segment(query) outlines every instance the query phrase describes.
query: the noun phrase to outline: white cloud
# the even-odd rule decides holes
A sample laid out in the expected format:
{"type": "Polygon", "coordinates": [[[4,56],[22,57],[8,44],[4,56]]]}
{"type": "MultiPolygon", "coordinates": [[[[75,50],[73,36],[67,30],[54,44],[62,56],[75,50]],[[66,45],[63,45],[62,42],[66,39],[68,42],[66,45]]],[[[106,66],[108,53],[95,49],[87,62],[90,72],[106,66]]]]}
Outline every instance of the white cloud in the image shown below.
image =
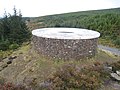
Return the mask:
{"type": "MultiPolygon", "coordinates": [[[[4,8],[5,8],[7,12],[12,12],[12,10],[14,6],[15,5],[17,9],[21,9],[23,16],[40,16],[54,14],[62,13],[73,12],[78,11],[91,10],[100,9],[109,8],[118,7],[120,4],[116,3],[116,1],[110,0],[0,0],[0,14],[4,12],[4,8]]],[[[120,1],[120,0],[117,0],[117,2],[120,1]]]]}

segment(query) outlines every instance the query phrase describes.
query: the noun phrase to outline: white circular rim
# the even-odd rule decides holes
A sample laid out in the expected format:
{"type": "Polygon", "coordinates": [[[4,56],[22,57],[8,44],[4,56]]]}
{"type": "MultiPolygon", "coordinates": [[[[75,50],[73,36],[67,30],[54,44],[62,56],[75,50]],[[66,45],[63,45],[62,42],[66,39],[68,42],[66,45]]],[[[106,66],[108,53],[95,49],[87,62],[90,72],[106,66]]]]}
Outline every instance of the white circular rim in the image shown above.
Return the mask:
{"type": "Polygon", "coordinates": [[[32,31],[32,34],[36,36],[45,38],[60,39],[91,39],[100,37],[100,33],[96,31],[84,29],[78,28],[42,28],[40,29],[36,29],[32,31]]]}

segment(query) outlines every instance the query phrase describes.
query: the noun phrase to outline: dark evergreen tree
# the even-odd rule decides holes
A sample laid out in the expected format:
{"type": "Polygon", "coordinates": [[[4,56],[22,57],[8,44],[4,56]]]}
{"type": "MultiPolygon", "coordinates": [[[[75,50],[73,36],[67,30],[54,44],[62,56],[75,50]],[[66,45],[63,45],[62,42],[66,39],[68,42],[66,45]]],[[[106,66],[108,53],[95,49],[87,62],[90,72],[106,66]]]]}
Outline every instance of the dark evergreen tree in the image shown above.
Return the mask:
{"type": "Polygon", "coordinates": [[[10,48],[8,47],[12,44],[17,44],[19,45],[26,41],[30,39],[31,35],[31,33],[28,29],[24,20],[23,20],[21,12],[18,13],[16,9],[17,8],[12,9],[14,10],[14,14],[13,15],[9,14],[8,16],[5,12],[4,19],[3,17],[0,21],[0,42],[1,40],[0,45],[1,45],[0,48],[1,50],[5,50],[10,48]],[[9,46],[5,49],[2,49],[5,44],[9,44],[6,46],[9,46]]]}

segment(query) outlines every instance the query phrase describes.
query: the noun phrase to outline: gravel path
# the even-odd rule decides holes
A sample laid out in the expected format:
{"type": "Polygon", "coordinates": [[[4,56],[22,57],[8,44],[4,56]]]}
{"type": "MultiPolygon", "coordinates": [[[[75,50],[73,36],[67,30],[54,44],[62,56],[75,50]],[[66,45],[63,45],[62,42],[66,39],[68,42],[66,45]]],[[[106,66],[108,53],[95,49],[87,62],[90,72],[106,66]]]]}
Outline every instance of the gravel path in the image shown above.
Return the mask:
{"type": "Polygon", "coordinates": [[[110,47],[101,45],[98,45],[98,48],[103,51],[107,52],[114,55],[120,56],[120,49],[110,47]]]}

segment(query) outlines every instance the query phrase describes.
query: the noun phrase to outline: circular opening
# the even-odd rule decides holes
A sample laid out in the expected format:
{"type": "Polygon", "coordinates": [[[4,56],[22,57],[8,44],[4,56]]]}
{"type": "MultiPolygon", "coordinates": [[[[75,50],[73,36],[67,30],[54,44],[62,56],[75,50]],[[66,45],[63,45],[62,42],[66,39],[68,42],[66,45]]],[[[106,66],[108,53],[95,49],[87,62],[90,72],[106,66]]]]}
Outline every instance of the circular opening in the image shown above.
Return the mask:
{"type": "Polygon", "coordinates": [[[61,31],[61,32],[58,33],[73,33],[75,32],[70,32],[61,31]]]}

